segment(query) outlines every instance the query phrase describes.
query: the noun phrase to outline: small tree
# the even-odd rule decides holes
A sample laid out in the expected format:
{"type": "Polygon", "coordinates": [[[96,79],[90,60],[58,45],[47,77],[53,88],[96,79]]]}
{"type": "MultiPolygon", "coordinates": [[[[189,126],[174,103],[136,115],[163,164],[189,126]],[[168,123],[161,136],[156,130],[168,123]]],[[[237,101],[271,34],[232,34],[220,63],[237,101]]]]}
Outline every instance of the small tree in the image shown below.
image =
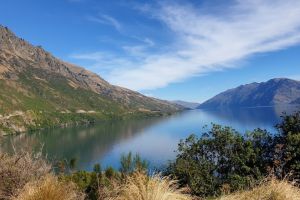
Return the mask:
{"type": "Polygon", "coordinates": [[[121,164],[120,171],[123,174],[129,174],[135,171],[143,171],[147,170],[147,169],[149,165],[147,161],[142,159],[137,153],[133,158],[131,151],[126,155],[124,154],[121,156],[120,163],[121,164]]]}
{"type": "Polygon", "coordinates": [[[271,158],[269,145],[272,145],[272,138],[268,132],[263,130],[258,129],[244,136],[233,129],[229,127],[223,127],[219,125],[213,125],[211,130],[205,133],[199,138],[194,135],[192,135],[185,140],[180,142],[178,148],[178,154],[175,162],[169,166],[168,173],[175,176],[179,180],[182,185],[189,185],[194,194],[202,196],[216,196],[223,192],[230,192],[251,187],[259,179],[263,177],[267,174],[267,167],[271,162],[271,158]]]}
{"type": "Polygon", "coordinates": [[[280,134],[277,138],[277,161],[278,165],[277,166],[277,173],[281,178],[292,174],[292,178],[299,180],[300,176],[300,110],[292,115],[288,115],[284,114],[282,117],[282,122],[276,126],[280,134]]]}

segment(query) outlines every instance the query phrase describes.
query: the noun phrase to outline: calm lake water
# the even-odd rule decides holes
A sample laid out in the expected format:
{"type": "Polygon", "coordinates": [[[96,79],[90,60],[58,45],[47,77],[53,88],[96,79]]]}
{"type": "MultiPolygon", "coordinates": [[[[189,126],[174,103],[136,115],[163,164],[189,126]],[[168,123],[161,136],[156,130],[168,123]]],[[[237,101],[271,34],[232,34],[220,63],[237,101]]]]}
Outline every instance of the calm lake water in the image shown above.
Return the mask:
{"type": "Polygon", "coordinates": [[[280,115],[284,112],[290,113],[298,109],[294,107],[262,107],[258,108],[231,109],[221,110],[195,110],[187,111],[170,116],[146,119],[100,123],[95,125],[66,128],[60,128],[40,131],[40,132],[10,136],[0,139],[0,151],[13,152],[12,143],[17,148],[40,148],[43,144],[43,151],[46,152],[49,159],[65,159],[77,158],[77,169],[91,170],[94,164],[99,163],[104,167],[108,166],[119,167],[119,161],[121,154],[131,152],[140,154],[141,156],[149,161],[152,167],[162,167],[175,157],[178,142],[192,134],[201,135],[205,130],[204,125],[210,126],[211,122],[223,125],[228,125],[243,133],[246,131],[258,128],[266,129],[272,132],[276,132],[274,125],[280,121],[280,115]]]}

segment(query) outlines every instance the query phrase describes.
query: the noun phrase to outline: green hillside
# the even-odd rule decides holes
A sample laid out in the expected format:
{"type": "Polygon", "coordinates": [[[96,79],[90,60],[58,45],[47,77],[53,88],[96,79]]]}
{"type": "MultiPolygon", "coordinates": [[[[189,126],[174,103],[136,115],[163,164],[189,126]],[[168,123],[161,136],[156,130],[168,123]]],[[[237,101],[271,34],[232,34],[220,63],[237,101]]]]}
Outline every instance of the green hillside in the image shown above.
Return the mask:
{"type": "Polygon", "coordinates": [[[65,126],[70,124],[85,123],[91,123],[97,120],[102,120],[121,119],[131,117],[152,116],[168,114],[173,112],[180,111],[182,108],[169,102],[148,97],[136,92],[110,84],[97,75],[84,69],[62,61],[56,58],[41,48],[33,46],[27,42],[15,36],[11,31],[4,27],[0,26],[0,131],[0,135],[54,126],[65,126]]]}

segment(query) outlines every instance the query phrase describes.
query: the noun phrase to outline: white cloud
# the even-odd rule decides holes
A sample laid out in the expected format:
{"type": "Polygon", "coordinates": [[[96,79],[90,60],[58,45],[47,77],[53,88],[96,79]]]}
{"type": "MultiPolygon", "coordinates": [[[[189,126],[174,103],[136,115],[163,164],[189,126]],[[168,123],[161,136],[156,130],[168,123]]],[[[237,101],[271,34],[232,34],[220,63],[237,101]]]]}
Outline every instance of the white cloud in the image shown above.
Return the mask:
{"type": "MultiPolygon", "coordinates": [[[[199,76],[212,72],[237,67],[236,62],[258,53],[270,52],[286,48],[300,42],[300,0],[236,0],[234,4],[223,8],[224,12],[221,14],[208,14],[189,5],[170,4],[170,2],[161,4],[159,10],[154,10],[147,7],[147,12],[151,12],[152,16],[165,24],[174,34],[174,43],[169,45],[169,51],[160,54],[150,53],[146,56],[135,53],[143,51],[138,47],[127,48],[127,50],[133,52],[138,57],[134,59],[125,56],[121,58],[113,54],[109,55],[111,69],[105,78],[112,83],[136,90],[153,89],[166,86],[171,83],[178,82],[194,76],[199,76]]],[[[107,58],[98,57],[95,61],[100,65],[107,58]]]]}
{"type": "Polygon", "coordinates": [[[298,74],[289,76],[287,77],[294,80],[300,81],[300,74],[298,74]]]}
{"type": "Polygon", "coordinates": [[[113,26],[116,30],[120,31],[122,27],[118,20],[108,15],[100,15],[96,17],[94,16],[88,16],[87,18],[88,20],[102,24],[113,26]]]}

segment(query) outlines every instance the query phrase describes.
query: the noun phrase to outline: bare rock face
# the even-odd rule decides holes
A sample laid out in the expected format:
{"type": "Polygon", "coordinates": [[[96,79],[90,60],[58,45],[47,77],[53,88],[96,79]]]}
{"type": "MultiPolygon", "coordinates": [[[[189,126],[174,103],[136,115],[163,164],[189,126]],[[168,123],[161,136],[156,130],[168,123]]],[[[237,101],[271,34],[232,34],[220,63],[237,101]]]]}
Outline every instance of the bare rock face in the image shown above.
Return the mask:
{"type": "Polygon", "coordinates": [[[229,107],[245,107],[266,106],[283,105],[300,104],[300,82],[298,81],[285,78],[276,78],[270,80],[266,82],[258,83],[254,83],[243,85],[233,89],[231,89],[219,94],[200,105],[199,108],[206,108],[229,107]]]}
{"type": "Polygon", "coordinates": [[[45,73],[49,76],[58,76],[63,77],[67,80],[69,85],[78,90],[78,88],[91,91],[98,94],[104,98],[117,103],[126,108],[137,110],[144,109],[151,111],[174,112],[182,109],[182,107],[169,102],[147,97],[139,93],[120,87],[112,85],[107,82],[96,74],[89,71],[81,67],[59,60],[39,46],[34,46],[23,39],[19,38],[6,27],[0,26],[0,79],[4,80],[17,81],[26,71],[30,70],[32,71],[37,70],[41,73],[35,73],[33,77],[41,80],[45,79],[40,75],[45,73]]]}

